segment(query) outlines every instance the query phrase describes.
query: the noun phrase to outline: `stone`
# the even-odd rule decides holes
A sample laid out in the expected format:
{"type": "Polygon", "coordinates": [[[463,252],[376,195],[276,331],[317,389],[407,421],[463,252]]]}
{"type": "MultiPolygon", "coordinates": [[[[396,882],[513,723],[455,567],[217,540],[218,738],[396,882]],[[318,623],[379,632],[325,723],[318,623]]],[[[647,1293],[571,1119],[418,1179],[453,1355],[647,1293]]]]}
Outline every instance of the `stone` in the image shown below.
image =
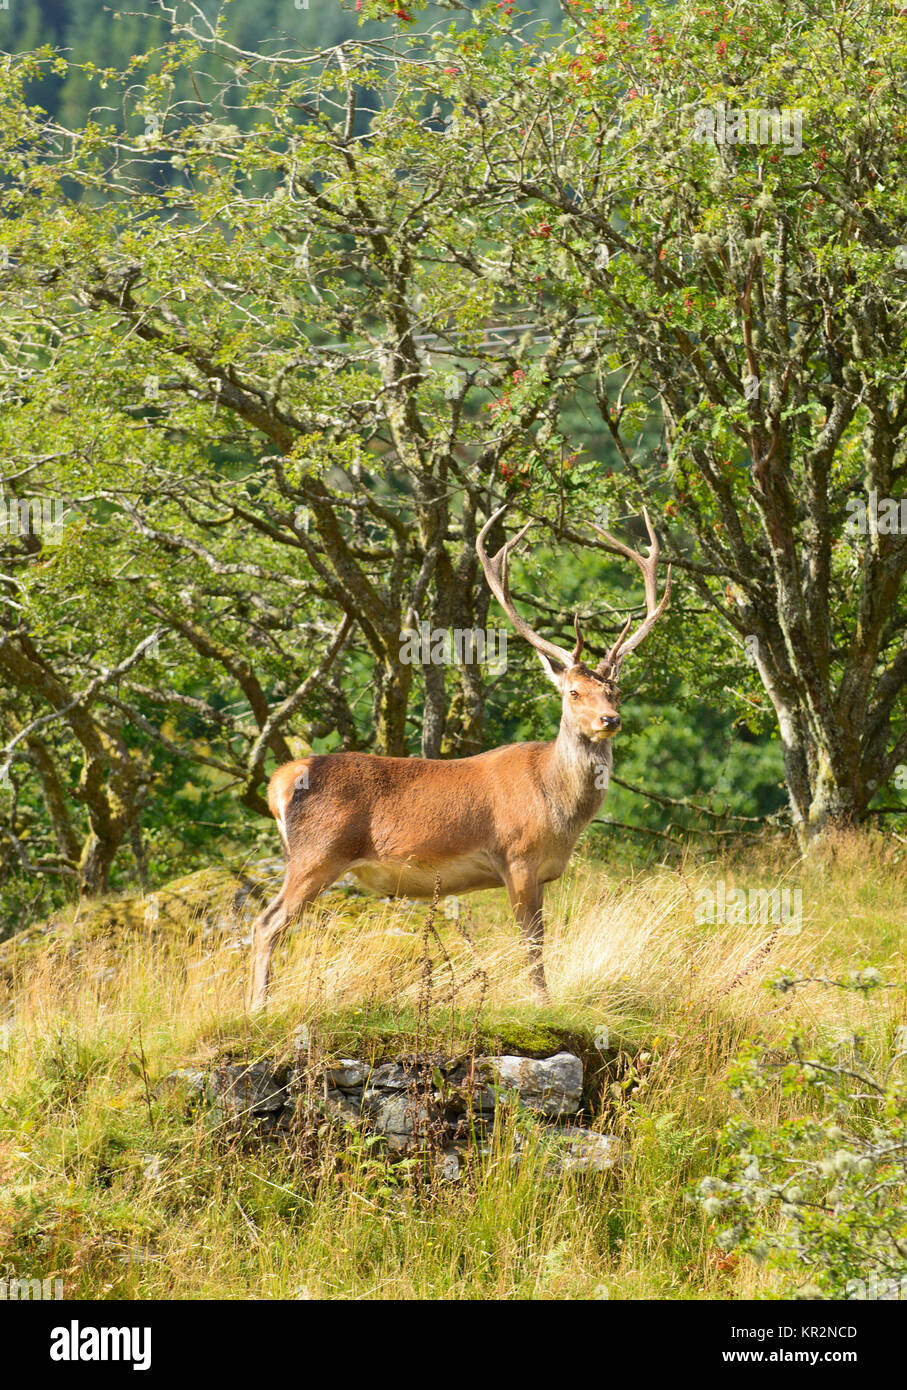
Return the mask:
{"type": "Polygon", "coordinates": [[[455,1148],[449,1148],[444,1150],[435,1166],[435,1171],[443,1181],[454,1181],[459,1178],[461,1163],[459,1154],[455,1148]]]}
{"type": "Polygon", "coordinates": [[[400,1151],[406,1147],[416,1132],[422,1132],[431,1119],[431,1114],[427,1107],[408,1096],[394,1095],[380,1098],[376,1106],[374,1127],[376,1132],[385,1136],[389,1150],[400,1151]]]}
{"type": "Polygon", "coordinates": [[[494,1111],[497,1101],[494,1089],[480,1080],[479,1069],[462,1064],[448,1068],[447,1080],[448,1084],[445,1101],[445,1110],[451,1114],[478,1113],[489,1113],[494,1111]]]}
{"type": "Polygon", "coordinates": [[[447,1095],[444,1108],[446,1113],[452,1116],[473,1114],[474,1116],[491,1115],[496,1108],[497,1100],[494,1089],[490,1086],[474,1085],[470,1088],[466,1084],[447,1095]]]}
{"type": "Polygon", "coordinates": [[[206,1089],[209,1098],[223,1119],[248,1121],[257,1118],[269,1117],[274,1121],[289,1102],[288,1085],[280,1080],[266,1063],[244,1065],[224,1064],[208,1076],[206,1089]]]}
{"type": "Polygon", "coordinates": [[[575,1173],[610,1171],[623,1161],[623,1144],[617,1137],[577,1126],[565,1126],[556,1133],[560,1142],[556,1163],[559,1172],[567,1175],[575,1173]]]}
{"type": "Polygon", "coordinates": [[[388,1090],[402,1091],[413,1085],[418,1076],[416,1068],[410,1064],[395,1062],[381,1064],[374,1069],[370,1078],[370,1087],[388,1090]]]}
{"type": "Polygon", "coordinates": [[[494,1114],[482,1114],[474,1111],[471,1115],[462,1115],[446,1118],[446,1128],[449,1142],[459,1146],[468,1147],[477,1141],[482,1141],[491,1133],[494,1121],[494,1114]]]}
{"type": "MultiPolygon", "coordinates": [[[[549,1123],[545,1145],[545,1171],[554,1178],[571,1173],[606,1172],[619,1164],[622,1154],[620,1140],[567,1122],[582,1109],[583,1067],[581,1059],[565,1050],[542,1060],[513,1055],[475,1059],[409,1058],[372,1065],[367,1061],[345,1055],[307,1070],[303,1062],[310,1039],[306,1024],[295,1033],[296,1063],[286,1069],[265,1062],[248,1064],[226,1063],[207,1074],[187,1068],[170,1074],[159,1086],[183,1085],[206,1100],[219,1121],[245,1125],[259,1134],[293,1133],[297,1103],[333,1123],[359,1127],[382,1137],[390,1153],[401,1155],[426,1145],[433,1154],[436,1169],[444,1180],[454,1180],[461,1174],[464,1151],[482,1151],[488,1146],[497,1117],[497,1106],[510,1095],[517,1097],[521,1106],[549,1123]]],[[[519,1163],[522,1145],[517,1134],[512,1162],[519,1163]]]]}
{"type": "Polygon", "coordinates": [[[582,1108],[583,1068],[581,1059],[565,1051],[546,1059],[539,1060],[516,1056],[507,1056],[483,1059],[482,1066],[501,1089],[516,1092],[521,1102],[529,1109],[543,1116],[552,1117],[575,1114],[582,1108]]]}
{"type": "Polygon", "coordinates": [[[369,1074],[370,1068],[367,1064],[356,1059],[342,1058],[324,1068],[328,1086],[342,1090],[350,1090],[362,1086],[369,1074]]]}
{"type": "Polygon", "coordinates": [[[358,1124],[361,1118],[361,1097],[358,1102],[338,1089],[329,1089],[325,1101],[325,1108],[329,1117],[351,1124],[358,1124]]]}
{"type": "Polygon", "coordinates": [[[179,1068],[167,1074],[154,1088],[153,1094],[157,1095],[166,1090],[183,1086],[191,1094],[200,1094],[205,1091],[208,1080],[208,1074],[201,1070],[189,1068],[179,1068]]]}
{"type": "Polygon", "coordinates": [[[265,903],[274,897],[279,890],[285,877],[286,867],[282,859],[270,858],[255,862],[240,876],[240,880],[233,897],[232,910],[235,916],[250,919],[257,917],[265,903]]]}

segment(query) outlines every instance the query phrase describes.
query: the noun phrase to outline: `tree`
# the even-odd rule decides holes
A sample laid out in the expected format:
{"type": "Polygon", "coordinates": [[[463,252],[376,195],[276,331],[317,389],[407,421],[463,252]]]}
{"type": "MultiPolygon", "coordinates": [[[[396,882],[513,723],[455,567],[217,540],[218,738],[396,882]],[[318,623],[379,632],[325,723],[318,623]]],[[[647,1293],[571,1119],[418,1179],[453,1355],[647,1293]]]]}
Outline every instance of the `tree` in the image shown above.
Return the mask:
{"type": "MultiPolygon", "coordinates": [[[[107,123],[72,133],[24,101],[23,90],[48,60],[26,56],[7,74],[6,100],[18,119],[5,150],[7,224],[4,332],[9,367],[5,484],[78,507],[92,557],[83,570],[68,538],[50,568],[34,536],[14,540],[10,564],[23,594],[34,603],[48,579],[90,606],[93,629],[48,657],[48,681],[38,687],[23,655],[36,614],[23,605],[7,614],[6,677],[56,719],[100,705],[172,755],[175,710],[201,718],[219,750],[191,754],[196,763],[240,778],[243,803],[262,812],[266,759],[291,757],[286,727],[316,697],[321,711],[308,733],[355,746],[358,734],[347,694],[327,673],[347,639],[368,658],[375,751],[406,755],[414,669],[402,656],[404,632],[424,620],[430,628],[482,629],[489,603],[473,544],[505,470],[511,474],[583,369],[574,311],[545,342],[489,335],[485,325],[494,296],[481,230],[464,215],[460,189],[468,153],[454,142],[441,162],[438,120],[423,110],[438,65],[400,64],[392,44],[354,46],[311,58],[264,60],[214,35],[205,58],[209,96],[176,103],[176,78],[199,59],[205,34],[154,61],[144,87],[131,83],[124,131],[107,123]],[[153,681],[136,679],[125,638],[141,644],[151,628],[175,638],[153,681]],[[483,406],[531,371],[534,385],[501,427],[490,427],[483,406]],[[361,94],[381,86],[395,72],[393,99],[359,131],[361,94]],[[226,118],[238,95],[255,121],[248,137],[226,118]],[[160,182],[155,172],[165,160],[179,178],[160,182]],[[236,691],[253,724],[231,713],[236,691]],[[62,183],[64,216],[51,217],[62,183]],[[112,663],[94,670],[100,648],[112,663]],[[52,432],[53,455],[40,445],[52,432]]],[[[427,756],[478,751],[484,698],[481,667],[464,664],[448,674],[424,659],[421,751],[427,756]]],[[[85,892],[105,888],[112,856],[137,814],[131,799],[118,794],[121,809],[99,872],[79,877],[85,892]]],[[[12,735],[6,759],[24,756],[25,740],[12,735]]]]}
{"type": "Polygon", "coordinates": [[[677,564],[724,632],[750,656],[775,715],[783,746],[792,818],[805,844],[827,825],[859,823],[907,755],[906,536],[898,496],[907,474],[907,383],[904,366],[907,320],[907,188],[903,72],[907,35],[901,5],[867,7],[820,0],[794,10],[776,0],[715,6],[682,2],[668,5],[572,4],[563,43],[550,57],[527,59],[517,44],[481,84],[467,67],[458,83],[458,117],[464,141],[479,151],[464,197],[480,186],[509,214],[497,233],[512,246],[508,289],[544,283],[556,301],[583,302],[596,321],[597,409],[624,463],[612,486],[615,501],[654,497],[677,564]],[[641,450],[635,436],[652,411],[661,424],[661,447],[641,450]]]}
{"type": "MultiPolygon", "coordinates": [[[[41,77],[68,65],[45,51],[11,60],[0,75],[3,233],[1,350],[7,370],[2,437],[5,493],[65,500],[81,517],[50,559],[29,536],[10,541],[0,651],[7,683],[5,769],[28,768],[44,802],[45,868],[76,873],[89,833],[108,844],[82,890],[103,888],[118,845],[135,839],[147,790],[169,756],[238,788],[243,806],[261,811],[268,762],[293,753],[292,732],[386,753],[449,757],[481,748],[487,684],[482,667],[404,658],[407,629],[483,629],[490,609],[473,550],[478,527],[505,497],[563,543],[609,558],[581,522],[600,509],[624,517],[652,508],[683,580],[672,599],[674,644],[691,683],[728,686],[740,718],[777,722],[793,820],[805,844],[826,825],[861,821],[907,752],[904,529],[890,527],[890,507],[865,506],[866,534],[844,526],[861,499],[892,499],[905,474],[903,101],[894,82],[907,40],[896,16],[818,0],[800,17],[773,0],[718,8],[682,2],[639,11],[624,2],[572,8],[557,36],[535,31],[509,6],[476,9],[471,25],[348,40],[329,50],[259,55],[191,6],[177,13],[170,44],[116,74],[80,61],[80,77],[106,95],[81,129],[70,129],[25,99],[41,77]],[[75,748],[104,796],[92,812],[66,789],[75,748]],[[86,623],[47,626],[52,602],[85,608],[86,623]]],[[[536,585],[516,592],[557,640],[566,640],[572,616],[536,585]]],[[[27,854],[16,817],[35,818],[30,793],[15,796],[6,834],[14,858],[27,854]]],[[[622,625],[622,615],[594,611],[603,643],[622,625]]]]}

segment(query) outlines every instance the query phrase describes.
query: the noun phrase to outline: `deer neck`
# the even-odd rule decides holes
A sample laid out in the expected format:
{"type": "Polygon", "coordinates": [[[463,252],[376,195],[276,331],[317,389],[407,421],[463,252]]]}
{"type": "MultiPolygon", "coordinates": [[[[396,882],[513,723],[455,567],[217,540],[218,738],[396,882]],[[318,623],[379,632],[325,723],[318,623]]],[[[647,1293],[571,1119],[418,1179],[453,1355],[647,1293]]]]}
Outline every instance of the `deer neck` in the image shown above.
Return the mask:
{"type": "Polygon", "coordinates": [[[599,809],[607,793],[613,764],[613,747],[611,739],[594,742],[579,733],[563,718],[557,738],[550,746],[544,778],[551,803],[556,810],[556,817],[562,830],[578,834],[599,809]]]}

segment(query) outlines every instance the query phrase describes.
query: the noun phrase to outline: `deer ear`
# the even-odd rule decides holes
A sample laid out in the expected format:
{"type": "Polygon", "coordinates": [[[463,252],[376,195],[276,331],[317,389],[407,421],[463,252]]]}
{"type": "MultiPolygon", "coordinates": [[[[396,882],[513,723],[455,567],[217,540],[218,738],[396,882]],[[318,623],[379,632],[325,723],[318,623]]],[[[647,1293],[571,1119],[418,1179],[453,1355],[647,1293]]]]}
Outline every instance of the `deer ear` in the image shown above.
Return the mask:
{"type": "Polygon", "coordinates": [[[560,690],[563,676],[567,668],[564,664],[553,659],[542,652],[537,650],[540,661],[548,677],[555,686],[560,690]]]}

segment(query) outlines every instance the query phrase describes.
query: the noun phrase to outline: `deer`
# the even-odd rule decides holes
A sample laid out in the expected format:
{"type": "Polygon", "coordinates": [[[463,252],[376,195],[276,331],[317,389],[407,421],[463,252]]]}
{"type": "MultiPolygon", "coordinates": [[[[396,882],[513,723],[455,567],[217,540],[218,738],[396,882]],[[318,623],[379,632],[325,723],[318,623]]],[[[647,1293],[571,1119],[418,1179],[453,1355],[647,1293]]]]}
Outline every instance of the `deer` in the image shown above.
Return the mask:
{"type": "Polygon", "coordinates": [[[645,507],[643,513],[650,549],[646,557],[591,522],[610,550],[631,560],[643,574],[646,614],[632,635],[633,611],[603,659],[592,669],[580,660],[585,645],[578,617],[574,616],[575,644],[570,652],[535,632],[516,610],[510,591],[507,560],[532,526],[531,520],[491,558],[485,551],[486,536],[507,509],[507,503],[487,519],[476,540],[476,551],[489,587],[516,633],[535,649],[546,674],[561,696],[561,723],[554,741],[510,744],[467,757],[448,760],[382,756],[353,751],[311,754],[280,766],[270,779],[267,797],[287,859],[283,885],[253,923],[250,1006],[254,1011],[266,1005],[272,953],[291,922],[321,893],[349,871],[360,885],[384,896],[430,899],[504,886],[528,954],[529,980],[539,1000],[549,999],[543,959],[543,890],[564,873],[579,835],[598,812],[606,796],[613,763],[613,740],[621,727],[619,682],[624,659],[639,646],[666,609],[672,585],[669,565],[661,600],[657,593],[658,541],[645,507]]]}

